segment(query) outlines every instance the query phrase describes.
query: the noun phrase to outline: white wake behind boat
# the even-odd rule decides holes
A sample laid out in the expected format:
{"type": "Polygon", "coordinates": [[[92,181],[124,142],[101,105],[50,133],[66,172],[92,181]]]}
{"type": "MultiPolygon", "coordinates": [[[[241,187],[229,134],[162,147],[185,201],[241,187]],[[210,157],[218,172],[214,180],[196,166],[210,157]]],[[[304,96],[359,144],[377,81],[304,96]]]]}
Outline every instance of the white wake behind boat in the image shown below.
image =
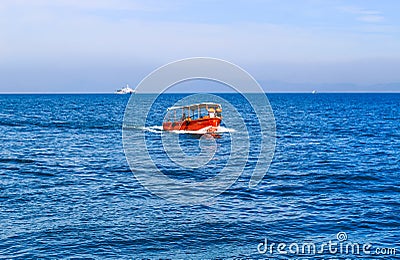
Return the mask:
{"type": "Polygon", "coordinates": [[[117,94],[131,94],[135,93],[135,90],[129,87],[128,83],[125,88],[118,89],[118,90],[113,93],[117,94]]]}

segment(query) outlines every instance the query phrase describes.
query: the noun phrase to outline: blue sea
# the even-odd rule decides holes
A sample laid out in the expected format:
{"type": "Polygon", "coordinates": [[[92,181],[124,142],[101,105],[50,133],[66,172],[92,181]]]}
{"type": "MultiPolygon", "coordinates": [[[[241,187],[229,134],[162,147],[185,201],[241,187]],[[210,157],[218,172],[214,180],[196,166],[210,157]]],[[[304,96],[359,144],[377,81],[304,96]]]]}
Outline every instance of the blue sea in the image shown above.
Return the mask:
{"type": "MultiPolygon", "coordinates": [[[[9,94],[0,96],[0,259],[57,259],[61,258],[88,259],[399,259],[400,251],[400,94],[267,94],[276,121],[276,148],[272,162],[262,181],[254,188],[249,188],[249,181],[256,166],[261,134],[256,116],[251,116],[251,107],[240,94],[216,94],[232,104],[244,116],[250,138],[248,158],[243,172],[234,184],[221,194],[203,203],[179,203],[155,195],[138,181],[128,163],[123,146],[123,118],[130,96],[101,94],[49,94],[15,95],[9,94]],[[296,251],[296,244],[301,248],[306,243],[314,243],[318,251],[324,243],[338,243],[337,252],[328,250],[309,254],[296,251]],[[340,246],[350,242],[368,246],[366,250],[358,253],[340,252],[340,246]],[[278,246],[281,242],[287,245],[279,250],[278,246]]],[[[211,139],[218,147],[208,167],[185,170],[175,165],[160,149],[160,127],[166,109],[187,94],[162,94],[154,105],[145,127],[130,129],[132,135],[144,133],[150,156],[166,176],[181,180],[199,181],[210,178],[225,166],[232,144],[229,131],[211,139]]],[[[186,152],[199,151],[199,135],[179,135],[179,141],[186,152]]]]}

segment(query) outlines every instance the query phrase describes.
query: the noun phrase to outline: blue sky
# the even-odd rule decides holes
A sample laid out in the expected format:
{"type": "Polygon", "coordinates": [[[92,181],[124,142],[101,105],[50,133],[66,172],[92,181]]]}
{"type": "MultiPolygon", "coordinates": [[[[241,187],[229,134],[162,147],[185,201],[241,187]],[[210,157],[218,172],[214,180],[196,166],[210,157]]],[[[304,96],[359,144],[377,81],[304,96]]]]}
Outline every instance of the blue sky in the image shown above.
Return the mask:
{"type": "Polygon", "coordinates": [[[209,56],[231,61],[251,73],[267,91],[309,91],[314,88],[320,91],[400,91],[400,2],[396,0],[322,0],[206,1],[182,1],[74,0],[1,0],[0,5],[0,92],[111,92],[127,83],[133,86],[154,69],[171,61],[188,57],[209,56]]]}

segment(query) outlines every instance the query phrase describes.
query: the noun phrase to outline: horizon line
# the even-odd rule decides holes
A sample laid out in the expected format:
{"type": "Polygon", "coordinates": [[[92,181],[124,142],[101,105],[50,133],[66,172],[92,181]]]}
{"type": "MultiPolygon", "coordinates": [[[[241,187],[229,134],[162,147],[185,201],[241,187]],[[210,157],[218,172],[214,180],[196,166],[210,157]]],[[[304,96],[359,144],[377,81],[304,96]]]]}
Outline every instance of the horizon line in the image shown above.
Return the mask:
{"type": "MultiPolygon", "coordinates": [[[[262,93],[269,94],[353,94],[351,93],[358,94],[386,94],[384,93],[391,94],[400,94],[400,90],[398,91],[318,91],[314,93],[310,91],[271,91],[267,92],[265,91],[262,93]]],[[[0,92],[0,95],[15,95],[22,94],[20,95],[39,94],[100,94],[121,95],[121,96],[128,95],[132,94],[117,94],[113,92],[0,92]]],[[[201,93],[222,94],[242,94],[238,92],[165,92],[161,94],[189,94],[201,93]]],[[[135,93],[132,95],[151,94],[160,94],[156,92],[145,92],[141,93],[135,93]]],[[[261,94],[258,92],[242,92],[248,94],[261,94]]]]}

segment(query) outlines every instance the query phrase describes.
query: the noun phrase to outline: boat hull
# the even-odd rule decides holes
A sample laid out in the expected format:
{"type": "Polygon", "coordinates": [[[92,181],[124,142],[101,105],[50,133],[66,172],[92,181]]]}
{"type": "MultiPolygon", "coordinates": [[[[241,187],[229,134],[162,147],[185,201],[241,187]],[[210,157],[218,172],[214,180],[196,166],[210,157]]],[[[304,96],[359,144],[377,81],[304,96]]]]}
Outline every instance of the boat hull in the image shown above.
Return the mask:
{"type": "Polygon", "coordinates": [[[164,122],[163,125],[163,130],[168,131],[197,131],[206,128],[208,128],[209,132],[217,131],[216,130],[221,122],[221,118],[216,117],[214,118],[205,118],[193,120],[188,120],[177,122],[164,122]]]}

